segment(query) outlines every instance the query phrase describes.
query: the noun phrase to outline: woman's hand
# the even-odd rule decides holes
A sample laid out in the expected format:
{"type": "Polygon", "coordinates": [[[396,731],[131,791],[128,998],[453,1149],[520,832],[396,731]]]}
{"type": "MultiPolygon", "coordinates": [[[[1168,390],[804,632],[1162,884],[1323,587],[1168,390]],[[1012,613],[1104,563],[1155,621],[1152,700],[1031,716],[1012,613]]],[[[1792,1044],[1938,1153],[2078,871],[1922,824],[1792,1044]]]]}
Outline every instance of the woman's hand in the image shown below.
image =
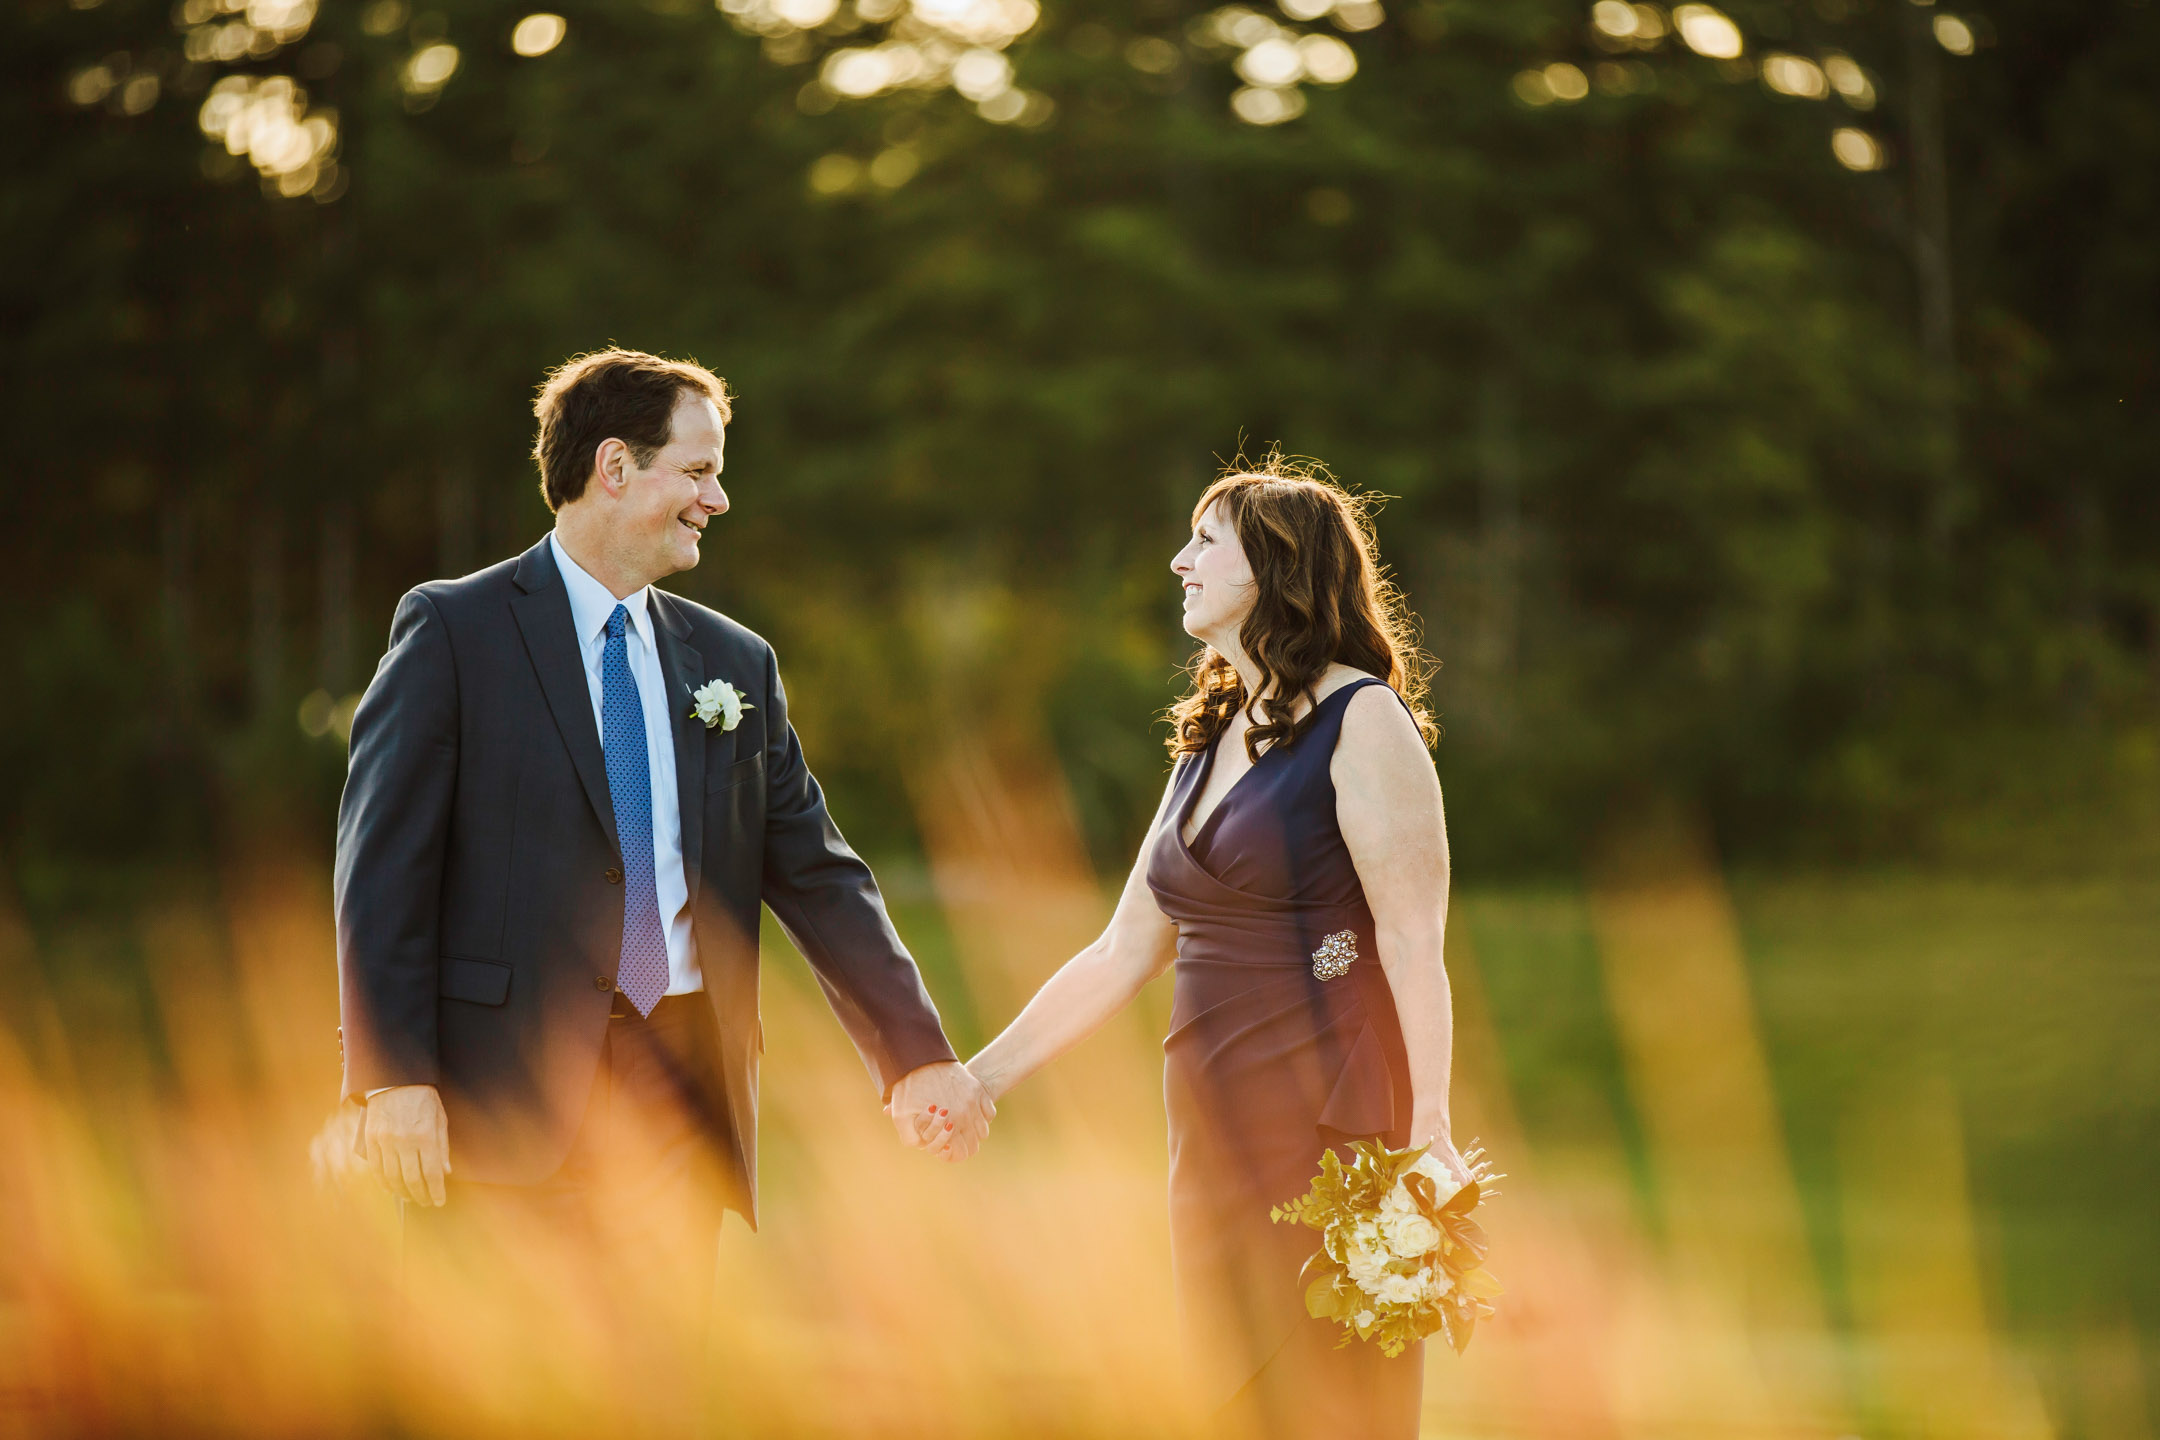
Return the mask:
{"type": "Polygon", "coordinates": [[[1414,1112],[1410,1135],[1412,1148],[1422,1145],[1429,1146],[1430,1153],[1444,1165],[1459,1183],[1466,1183],[1472,1178],[1469,1166],[1450,1138],[1446,1119],[1435,1120],[1414,1112]]]}
{"type": "Polygon", "coordinates": [[[987,1048],[967,1062],[967,1068],[993,1102],[1002,1098],[1006,1086],[996,1069],[989,1061],[987,1048]]]}

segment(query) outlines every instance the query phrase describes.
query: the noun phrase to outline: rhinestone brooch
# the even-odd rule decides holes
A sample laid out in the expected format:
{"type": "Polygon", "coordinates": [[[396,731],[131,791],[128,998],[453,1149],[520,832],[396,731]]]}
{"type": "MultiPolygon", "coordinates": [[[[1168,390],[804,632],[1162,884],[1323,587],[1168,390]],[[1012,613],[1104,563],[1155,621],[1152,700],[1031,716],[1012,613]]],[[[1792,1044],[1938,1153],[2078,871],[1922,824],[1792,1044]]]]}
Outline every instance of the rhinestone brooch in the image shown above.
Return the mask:
{"type": "Polygon", "coordinates": [[[1333,980],[1347,973],[1353,963],[1359,958],[1356,933],[1350,929],[1327,935],[1321,945],[1312,955],[1312,972],[1321,981],[1333,980]]]}

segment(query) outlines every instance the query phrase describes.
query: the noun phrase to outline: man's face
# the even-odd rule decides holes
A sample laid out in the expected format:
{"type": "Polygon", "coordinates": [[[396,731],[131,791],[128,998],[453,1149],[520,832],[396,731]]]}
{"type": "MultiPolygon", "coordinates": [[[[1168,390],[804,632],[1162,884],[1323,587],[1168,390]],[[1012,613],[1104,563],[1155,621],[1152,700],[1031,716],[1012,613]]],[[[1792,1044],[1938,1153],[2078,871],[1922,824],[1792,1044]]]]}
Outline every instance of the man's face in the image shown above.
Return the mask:
{"type": "Polygon", "coordinates": [[[619,552],[656,579],[693,568],[699,563],[701,537],[708,521],[727,510],[729,501],[718,480],[724,464],[724,425],[711,399],[687,392],[680,397],[672,416],[670,438],[643,468],[636,465],[634,454],[624,453],[620,460],[623,488],[612,517],[619,552]]]}

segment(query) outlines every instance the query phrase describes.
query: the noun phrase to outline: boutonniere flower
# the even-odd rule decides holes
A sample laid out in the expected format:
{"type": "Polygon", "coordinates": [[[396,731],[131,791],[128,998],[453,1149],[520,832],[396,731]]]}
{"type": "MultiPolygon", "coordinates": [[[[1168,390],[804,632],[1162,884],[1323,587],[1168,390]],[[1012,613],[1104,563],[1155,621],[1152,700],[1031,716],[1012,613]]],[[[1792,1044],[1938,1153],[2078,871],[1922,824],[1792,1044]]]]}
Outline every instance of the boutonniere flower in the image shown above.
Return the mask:
{"type": "Polygon", "coordinates": [[[726,680],[714,680],[692,691],[693,705],[690,715],[710,729],[717,727],[723,731],[732,731],[738,726],[742,713],[755,708],[743,702],[742,693],[726,680]]]}

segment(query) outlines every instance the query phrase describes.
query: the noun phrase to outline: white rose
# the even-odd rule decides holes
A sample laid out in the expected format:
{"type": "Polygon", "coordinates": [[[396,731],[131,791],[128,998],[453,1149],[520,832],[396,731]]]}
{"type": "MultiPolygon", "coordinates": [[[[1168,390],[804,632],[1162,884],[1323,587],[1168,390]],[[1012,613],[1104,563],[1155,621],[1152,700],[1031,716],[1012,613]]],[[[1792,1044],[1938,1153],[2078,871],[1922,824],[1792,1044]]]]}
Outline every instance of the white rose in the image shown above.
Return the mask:
{"type": "Polygon", "coordinates": [[[1354,1318],[1354,1324],[1361,1332],[1369,1329],[1375,1322],[1377,1318],[1375,1312],[1369,1309],[1359,1311],[1354,1318]]]}
{"type": "Polygon", "coordinates": [[[1366,1244],[1353,1240],[1345,1255],[1345,1266],[1353,1281],[1362,1289],[1370,1293],[1386,1274],[1386,1267],[1391,1256],[1378,1243],[1366,1244]]]}
{"type": "Polygon", "coordinates": [[[1406,1258],[1426,1254],[1438,1246],[1441,1237],[1439,1227],[1421,1213],[1412,1213],[1389,1217],[1384,1224],[1390,1248],[1397,1257],[1406,1258]]]}
{"type": "Polygon", "coordinates": [[[1383,1278],[1371,1292],[1382,1303],[1394,1305],[1413,1305],[1425,1297],[1425,1283],[1419,1276],[1391,1274],[1383,1278]]]}

